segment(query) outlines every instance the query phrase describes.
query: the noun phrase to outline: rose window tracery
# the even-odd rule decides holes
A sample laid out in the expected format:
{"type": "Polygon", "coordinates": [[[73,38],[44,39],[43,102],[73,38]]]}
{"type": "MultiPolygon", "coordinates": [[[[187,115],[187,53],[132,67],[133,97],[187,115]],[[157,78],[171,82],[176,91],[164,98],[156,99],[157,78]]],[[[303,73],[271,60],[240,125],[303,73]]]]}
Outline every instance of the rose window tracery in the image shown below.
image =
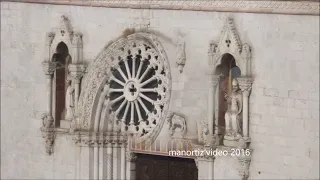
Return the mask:
{"type": "Polygon", "coordinates": [[[159,55],[157,51],[150,45],[145,42],[130,42],[117,50],[118,57],[112,57],[114,66],[111,68],[112,75],[109,81],[109,97],[112,111],[115,115],[117,120],[125,123],[126,130],[137,135],[139,137],[143,137],[150,133],[154,127],[158,124],[164,110],[165,103],[167,102],[168,85],[169,81],[167,76],[168,70],[164,61],[159,55]]]}

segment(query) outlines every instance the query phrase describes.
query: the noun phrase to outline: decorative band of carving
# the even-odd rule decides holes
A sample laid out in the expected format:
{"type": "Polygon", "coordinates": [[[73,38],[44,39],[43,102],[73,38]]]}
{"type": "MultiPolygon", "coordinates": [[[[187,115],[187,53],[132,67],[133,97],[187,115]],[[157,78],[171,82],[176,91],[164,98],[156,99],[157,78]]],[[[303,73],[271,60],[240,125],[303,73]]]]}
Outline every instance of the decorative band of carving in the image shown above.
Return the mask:
{"type": "Polygon", "coordinates": [[[3,0],[6,1],[12,2],[35,3],[61,5],[91,6],[96,7],[119,8],[147,9],[155,9],[178,10],[207,11],[228,12],[237,12],[273,14],[286,14],[309,15],[320,15],[319,2],[305,1],[292,1],[258,0],[249,1],[247,0],[210,0],[212,1],[204,0],[190,0],[186,1],[176,0],[168,0],[164,1],[156,0],[132,0],[128,1],[118,0],[90,1],[68,0],[3,0]]]}
{"type": "Polygon", "coordinates": [[[73,135],[75,136],[72,138],[76,145],[81,146],[100,147],[105,147],[120,146],[123,144],[127,144],[127,139],[128,139],[126,134],[117,133],[113,132],[109,133],[95,133],[83,132],[79,132],[73,135]]]}
{"type": "Polygon", "coordinates": [[[136,153],[130,152],[126,152],[126,161],[133,162],[137,159],[137,157],[136,153]]]}

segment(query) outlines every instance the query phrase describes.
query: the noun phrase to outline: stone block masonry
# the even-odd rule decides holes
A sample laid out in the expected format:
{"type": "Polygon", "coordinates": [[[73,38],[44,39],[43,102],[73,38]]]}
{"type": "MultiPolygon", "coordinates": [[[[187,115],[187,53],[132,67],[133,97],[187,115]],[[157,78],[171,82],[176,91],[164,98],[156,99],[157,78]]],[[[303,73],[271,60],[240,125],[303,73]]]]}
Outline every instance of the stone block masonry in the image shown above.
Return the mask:
{"type": "MultiPolygon", "coordinates": [[[[69,137],[58,136],[56,140],[55,152],[51,157],[45,154],[44,142],[39,131],[41,124],[40,113],[45,112],[46,102],[46,83],[41,64],[45,57],[45,34],[58,26],[61,15],[67,15],[76,29],[83,33],[84,51],[84,58],[90,66],[104,46],[119,37],[124,29],[132,27],[142,27],[150,22],[153,32],[157,32],[167,53],[174,81],[171,109],[182,112],[191,122],[203,117],[202,111],[207,98],[208,79],[206,74],[208,61],[207,50],[211,40],[217,42],[226,18],[233,17],[242,42],[248,43],[252,48],[252,58],[254,81],[250,103],[249,131],[252,138],[251,146],[254,150],[250,172],[250,179],[274,178],[299,179],[319,179],[319,68],[308,68],[319,65],[319,16],[301,16],[270,14],[212,12],[201,12],[152,9],[147,11],[136,9],[89,7],[10,2],[1,2],[1,179],[23,179],[27,178],[50,179],[73,179],[80,175],[85,178],[89,178],[89,149],[78,149],[69,137]],[[185,33],[187,59],[183,75],[179,75],[175,66],[176,56],[171,40],[176,39],[176,29],[185,33]],[[81,172],[76,172],[76,160],[81,161],[81,172]]],[[[228,166],[223,159],[216,161],[215,172],[225,172],[228,166]]],[[[226,173],[220,173],[218,177],[227,179],[226,173]]]]}

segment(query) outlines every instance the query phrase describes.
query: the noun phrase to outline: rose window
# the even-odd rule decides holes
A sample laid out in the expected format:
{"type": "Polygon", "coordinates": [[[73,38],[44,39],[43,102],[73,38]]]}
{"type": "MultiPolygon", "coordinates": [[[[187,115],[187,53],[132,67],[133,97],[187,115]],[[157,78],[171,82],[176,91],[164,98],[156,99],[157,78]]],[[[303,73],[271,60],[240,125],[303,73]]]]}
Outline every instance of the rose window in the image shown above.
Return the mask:
{"type": "Polygon", "coordinates": [[[151,132],[153,128],[157,126],[164,110],[165,103],[167,102],[168,83],[166,63],[161,58],[156,50],[152,48],[152,46],[144,42],[138,43],[134,42],[124,45],[127,47],[120,48],[117,54],[121,54],[117,58],[113,57],[115,61],[117,59],[112,70],[112,75],[109,84],[109,96],[111,104],[111,109],[116,116],[117,120],[124,122],[126,126],[126,130],[135,134],[140,138],[145,136],[151,132]]]}

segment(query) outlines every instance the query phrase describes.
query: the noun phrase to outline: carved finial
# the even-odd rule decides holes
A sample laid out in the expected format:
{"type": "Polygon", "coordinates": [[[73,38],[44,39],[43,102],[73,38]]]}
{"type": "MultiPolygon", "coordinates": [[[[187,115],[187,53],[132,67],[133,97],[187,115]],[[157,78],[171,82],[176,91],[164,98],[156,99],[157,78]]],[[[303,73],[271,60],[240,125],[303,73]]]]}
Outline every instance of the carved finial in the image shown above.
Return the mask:
{"type": "Polygon", "coordinates": [[[179,33],[177,41],[177,60],[176,64],[180,73],[182,73],[186,62],[185,44],[185,39],[184,41],[183,36],[181,33],[179,33]]]}
{"type": "Polygon", "coordinates": [[[60,24],[59,32],[57,33],[60,33],[61,36],[64,36],[68,34],[69,35],[72,33],[71,30],[69,22],[69,20],[66,16],[62,15],[61,17],[60,24]]]}
{"type": "Polygon", "coordinates": [[[47,46],[51,46],[52,43],[55,35],[53,32],[50,32],[46,34],[46,42],[47,46]]]}
{"type": "Polygon", "coordinates": [[[251,49],[249,45],[248,44],[244,44],[242,48],[242,50],[241,55],[246,59],[250,59],[251,57],[251,49]]]}
{"type": "Polygon", "coordinates": [[[73,34],[72,43],[74,46],[78,47],[82,47],[82,34],[78,32],[77,32],[73,34]]]}

